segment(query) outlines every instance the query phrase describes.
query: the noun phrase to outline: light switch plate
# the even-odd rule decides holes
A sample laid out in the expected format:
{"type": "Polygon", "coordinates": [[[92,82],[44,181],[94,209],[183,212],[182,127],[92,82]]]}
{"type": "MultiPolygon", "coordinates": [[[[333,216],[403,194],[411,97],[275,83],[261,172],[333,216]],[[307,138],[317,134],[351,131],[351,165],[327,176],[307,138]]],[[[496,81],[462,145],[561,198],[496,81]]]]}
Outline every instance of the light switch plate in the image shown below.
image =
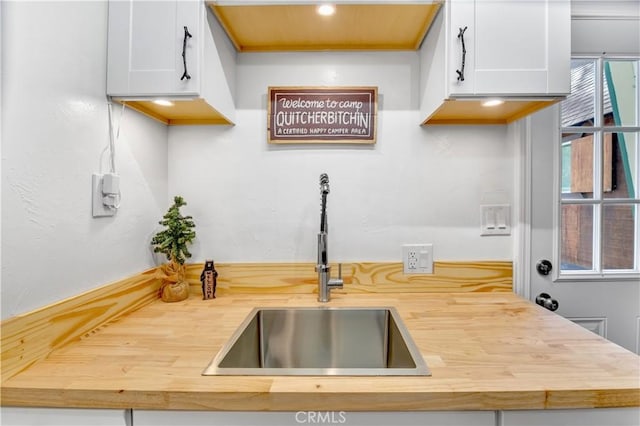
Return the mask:
{"type": "Polygon", "coordinates": [[[403,256],[404,274],[433,274],[433,244],[407,244],[402,246],[403,252],[403,256]]]}
{"type": "Polygon", "coordinates": [[[495,204],[493,205],[481,205],[481,236],[502,235],[511,235],[511,227],[510,204],[495,204]]]}

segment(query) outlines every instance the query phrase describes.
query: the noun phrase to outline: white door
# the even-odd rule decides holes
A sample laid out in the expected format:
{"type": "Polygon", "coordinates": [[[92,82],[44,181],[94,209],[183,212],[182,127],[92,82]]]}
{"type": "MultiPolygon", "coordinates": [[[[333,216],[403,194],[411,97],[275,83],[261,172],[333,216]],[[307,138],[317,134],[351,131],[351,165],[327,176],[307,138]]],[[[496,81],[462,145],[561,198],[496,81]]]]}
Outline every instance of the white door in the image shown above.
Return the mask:
{"type": "MultiPolygon", "coordinates": [[[[531,192],[530,196],[531,220],[530,285],[529,298],[533,301],[543,293],[558,303],[557,313],[628,349],[637,353],[640,337],[640,284],[634,279],[582,279],[569,280],[562,277],[568,268],[576,267],[558,260],[567,247],[554,247],[554,240],[559,234],[553,230],[555,226],[563,227],[556,217],[559,207],[554,206],[556,182],[554,166],[558,168],[559,156],[558,139],[559,107],[555,106],[544,110],[530,117],[529,122],[531,150],[531,192]],[[538,271],[537,263],[544,260],[549,261],[553,268],[547,276],[538,271]]],[[[582,223],[582,230],[568,224],[563,225],[566,233],[575,232],[585,234],[588,224],[582,223]]],[[[582,206],[578,209],[592,209],[591,206],[582,206]]],[[[638,229],[630,229],[636,236],[638,229]]],[[[558,241],[557,246],[563,245],[558,241]]]]}
{"type": "Polygon", "coordinates": [[[543,292],[559,303],[557,313],[570,319],[636,353],[640,353],[640,205],[637,201],[640,197],[640,85],[638,79],[640,65],[637,60],[630,63],[620,59],[637,59],[640,55],[640,14],[636,7],[623,8],[619,1],[615,7],[589,2],[572,2],[571,48],[572,52],[572,97],[581,97],[583,102],[572,102],[546,109],[525,120],[523,182],[522,223],[530,225],[530,234],[525,227],[521,235],[522,243],[523,274],[519,276],[523,295],[534,300],[543,292]],[[553,270],[547,275],[540,274],[535,265],[542,260],[551,260],[553,270]],[[616,52],[616,56],[596,56],[602,52],[616,52]],[[597,98],[588,94],[589,90],[600,93],[597,98]]]}

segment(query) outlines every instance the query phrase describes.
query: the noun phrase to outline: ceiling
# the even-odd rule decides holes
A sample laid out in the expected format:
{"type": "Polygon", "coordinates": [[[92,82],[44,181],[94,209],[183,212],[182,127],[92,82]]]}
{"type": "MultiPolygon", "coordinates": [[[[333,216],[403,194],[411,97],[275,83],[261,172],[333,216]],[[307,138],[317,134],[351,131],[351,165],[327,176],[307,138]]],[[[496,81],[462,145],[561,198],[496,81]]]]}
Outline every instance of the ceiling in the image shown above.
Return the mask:
{"type": "Polygon", "coordinates": [[[209,5],[239,52],[311,51],[326,50],[414,50],[418,49],[441,5],[441,2],[427,1],[384,2],[377,0],[371,0],[366,3],[351,1],[334,2],[336,10],[333,16],[321,16],[316,11],[318,4],[310,1],[271,2],[222,0],[210,2],[209,5]]]}

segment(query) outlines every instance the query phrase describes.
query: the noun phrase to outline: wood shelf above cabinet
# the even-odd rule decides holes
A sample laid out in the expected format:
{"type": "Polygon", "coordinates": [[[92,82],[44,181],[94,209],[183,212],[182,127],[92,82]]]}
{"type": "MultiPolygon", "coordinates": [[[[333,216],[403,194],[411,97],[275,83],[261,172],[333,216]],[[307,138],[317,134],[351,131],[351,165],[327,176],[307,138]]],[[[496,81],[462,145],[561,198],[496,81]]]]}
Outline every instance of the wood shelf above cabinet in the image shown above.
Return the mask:
{"type": "Polygon", "coordinates": [[[241,52],[276,51],[361,50],[417,50],[441,6],[441,2],[416,2],[408,4],[391,4],[373,1],[363,4],[335,4],[336,10],[333,16],[321,16],[316,12],[317,4],[304,4],[305,2],[270,4],[237,4],[241,2],[217,1],[209,5],[221,23],[237,50],[241,52]]]}
{"type": "Polygon", "coordinates": [[[560,99],[550,100],[539,100],[510,100],[500,105],[492,107],[485,107],[481,105],[484,100],[447,100],[443,102],[441,106],[422,123],[422,125],[463,125],[494,124],[499,125],[506,124],[524,117],[536,111],[540,110],[558,102],[560,99]]]}
{"type": "Polygon", "coordinates": [[[173,106],[164,106],[158,105],[150,100],[133,100],[114,98],[115,101],[125,104],[126,106],[150,117],[167,125],[233,125],[234,123],[208,104],[204,99],[186,100],[172,100],[173,106]]]}

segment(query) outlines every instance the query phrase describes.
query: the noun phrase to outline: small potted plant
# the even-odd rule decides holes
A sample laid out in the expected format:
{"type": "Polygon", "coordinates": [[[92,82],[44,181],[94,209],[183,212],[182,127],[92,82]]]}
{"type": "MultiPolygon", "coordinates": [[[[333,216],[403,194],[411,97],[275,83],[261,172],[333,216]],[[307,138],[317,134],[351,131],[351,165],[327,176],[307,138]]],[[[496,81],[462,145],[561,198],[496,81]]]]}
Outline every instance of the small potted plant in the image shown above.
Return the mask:
{"type": "Polygon", "coordinates": [[[195,237],[195,225],[191,216],[182,216],[179,209],[187,204],[181,196],[174,196],[174,203],[159,222],[165,229],[156,233],[151,242],[156,253],[164,253],[167,257],[168,263],[163,264],[159,269],[163,282],[160,291],[162,301],[169,302],[181,301],[189,297],[189,284],[186,279],[184,261],[192,256],[186,245],[191,243],[195,237]]]}

